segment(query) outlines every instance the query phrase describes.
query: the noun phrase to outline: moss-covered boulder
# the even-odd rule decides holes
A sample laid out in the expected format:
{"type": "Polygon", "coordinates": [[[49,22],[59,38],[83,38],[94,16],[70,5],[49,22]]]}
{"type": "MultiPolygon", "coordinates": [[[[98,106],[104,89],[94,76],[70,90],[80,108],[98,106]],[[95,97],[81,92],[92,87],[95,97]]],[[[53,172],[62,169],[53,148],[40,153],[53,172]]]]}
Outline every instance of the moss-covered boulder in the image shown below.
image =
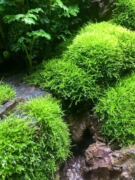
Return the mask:
{"type": "Polygon", "coordinates": [[[77,105],[78,103],[85,102],[96,99],[99,93],[100,89],[95,83],[94,79],[93,79],[89,76],[87,74],[84,70],[76,66],[73,62],[69,61],[65,61],[60,59],[55,59],[48,62],[50,63],[45,64],[45,68],[42,69],[32,75],[31,74],[30,80],[29,78],[30,83],[37,85],[44,89],[48,89],[55,95],[59,98],[65,101],[71,105],[77,105]]]}
{"type": "Polygon", "coordinates": [[[63,114],[60,107],[59,103],[54,99],[50,97],[42,98],[38,98],[21,105],[19,109],[22,113],[22,118],[20,117],[11,116],[0,122],[0,179],[34,179],[32,180],[42,179],[47,180],[54,179],[56,171],[57,171],[60,164],[65,161],[69,154],[70,141],[69,137],[69,133],[67,125],[63,122],[62,118],[63,114]]]}
{"type": "Polygon", "coordinates": [[[100,95],[102,95],[105,89],[109,86],[113,86],[117,82],[124,76],[130,73],[135,70],[135,33],[116,25],[109,22],[103,22],[101,23],[88,25],[82,29],[74,39],[72,43],[68,48],[68,50],[64,53],[63,57],[57,60],[50,60],[50,62],[43,64],[41,70],[33,74],[30,79],[31,83],[35,84],[41,87],[48,89],[61,99],[65,100],[69,100],[71,104],[77,104],[87,102],[96,101],[100,95]]]}
{"type": "Polygon", "coordinates": [[[101,98],[99,103],[96,108],[96,111],[102,123],[102,133],[106,139],[110,142],[115,143],[120,146],[125,146],[133,144],[135,144],[135,75],[132,75],[132,76],[128,78],[123,80],[115,87],[108,90],[103,98],[101,98]]]}
{"type": "Polygon", "coordinates": [[[134,69],[135,65],[135,33],[132,32],[120,26],[106,22],[102,22],[102,23],[88,25],[82,29],[78,35],[74,38],[73,43],[69,46],[68,50],[65,54],[64,57],[66,60],[70,60],[75,63],[78,67],[82,68],[84,71],[88,73],[88,76],[90,76],[96,80],[99,85],[100,83],[103,87],[119,80],[121,76],[128,72],[128,73],[132,71],[134,69]]]}

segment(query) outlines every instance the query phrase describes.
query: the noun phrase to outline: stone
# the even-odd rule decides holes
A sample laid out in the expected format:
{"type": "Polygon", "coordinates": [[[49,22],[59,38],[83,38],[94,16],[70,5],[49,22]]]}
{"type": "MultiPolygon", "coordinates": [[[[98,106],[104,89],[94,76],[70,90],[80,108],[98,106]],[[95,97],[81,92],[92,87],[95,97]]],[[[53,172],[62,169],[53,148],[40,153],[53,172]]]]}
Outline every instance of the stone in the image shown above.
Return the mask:
{"type": "Polygon", "coordinates": [[[111,150],[111,148],[103,143],[98,142],[89,146],[87,150],[85,152],[85,160],[86,166],[84,169],[84,178],[85,180],[89,179],[96,180],[98,179],[103,180],[131,180],[135,179],[135,146],[130,148],[114,151],[111,150]]]}
{"type": "Polygon", "coordinates": [[[3,118],[6,114],[7,116],[8,112],[13,110],[19,103],[25,101],[21,98],[17,98],[14,100],[12,100],[6,103],[2,106],[0,108],[0,118],[3,118]]]}
{"type": "Polygon", "coordinates": [[[66,162],[65,166],[61,169],[60,174],[60,180],[135,180],[135,146],[130,147],[128,148],[124,148],[120,150],[114,150],[116,151],[111,150],[111,148],[104,143],[100,142],[97,141],[97,142],[90,145],[86,150],[84,156],[73,157],[73,158],[66,162]]]}

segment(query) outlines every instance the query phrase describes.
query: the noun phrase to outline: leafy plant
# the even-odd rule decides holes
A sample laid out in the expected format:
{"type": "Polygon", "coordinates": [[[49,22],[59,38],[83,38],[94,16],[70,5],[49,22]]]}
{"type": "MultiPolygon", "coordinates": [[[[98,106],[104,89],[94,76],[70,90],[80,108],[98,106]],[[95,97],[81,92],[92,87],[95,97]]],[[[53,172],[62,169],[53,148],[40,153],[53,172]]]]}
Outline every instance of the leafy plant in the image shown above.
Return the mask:
{"type": "MultiPolygon", "coordinates": [[[[16,52],[21,50],[25,52],[27,59],[27,64],[30,69],[32,66],[32,61],[34,57],[33,54],[33,46],[35,45],[35,41],[39,39],[40,38],[44,38],[48,40],[51,40],[51,38],[50,34],[49,34],[43,30],[39,29],[41,30],[38,30],[25,33],[27,34],[23,37],[24,36],[19,37],[16,44],[14,45],[13,50],[16,51],[16,52]]],[[[16,22],[17,22],[23,25],[24,26],[30,26],[29,29],[31,29],[31,26],[37,25],[40,19],[40,13],[44,13],[44,12],[41,8],[37,8],[35,9],[30,9],[26,14],[8,15],[4,17],[4,21],[9,24],[16,22]]]]}
{"type": "Polygon", "coordinates": [[[16,93],[15,94],[15,90],[7,84],[0,82],[0,105],[1,105],[14,98],[16,93]]]}
{"type": "Polygon", "coordinates": [[[135,19],[135,0],[116,0],[115,5],[115,7],[113,11],[113,19],[116,23],[126,27],[130,29],[135,30],[135,23],[134,25],[135,19]]]}
{"type": "Polygon", "coordinates": [[[4,40],[3,46],[1,43],[1,49],[3,53],[6,51],[18,54],[20,55],[25,53],[28,66],[31,67],[33,59],[34,60],[42,59],[45,56],[49,56],[52,46],[54,46],[54,42],[64,40],[70,33],[70,28],[69,28],[71,20],[74,25],[74,19],[71,18],[78,16],[79,10],[78,6],[74,3],[64,2],[61,0],[48,1],[44,0],[39,3],[39,1],[35,0],[31,2],[27,1],[27,4],[24,0],[16,1],[18,0],[13,1],[5,0],[0,2],[0,18],[2,23],[0,27],[0,32],[3,42],[4,40]],[[68,23],[63,26],[63,23],[66,21],[68,23]]]}
{"type": "Polygon", "coordinates": [[[96,108],[96,111],[102,123],[102,130],[101,128],[102,133],[105,137],[110,143],[115,143],[121,147],[122,146],[126,146],[134,144],[135,134],[135,114],[134,110],[135,100],[135,75],[133,74],[132,76],[127,78],[127,79],[122,80],[117,86],[108,90],[107,89],[106,95],[102,98],[101,98],[99,103],[96,108]]]}
{"type": "Polygon", "coordinates": [[[23,120],[22,118],[18,118],[14,116],[10,116],[0,123],[0,178],[3,179],[43,179],[47,180],[54,179],[56,171],[57,171],[59,166],[69,155],[69,149],[70,145],[69,132],[67,125],[63,122],[62,117],[63,114],[60,107],[59,103],[54,99],[50,97],[43,98],[45,97],[35,99],[27,102],[24,104],[20,105],[20,111],[21,109],[23,120]]]}

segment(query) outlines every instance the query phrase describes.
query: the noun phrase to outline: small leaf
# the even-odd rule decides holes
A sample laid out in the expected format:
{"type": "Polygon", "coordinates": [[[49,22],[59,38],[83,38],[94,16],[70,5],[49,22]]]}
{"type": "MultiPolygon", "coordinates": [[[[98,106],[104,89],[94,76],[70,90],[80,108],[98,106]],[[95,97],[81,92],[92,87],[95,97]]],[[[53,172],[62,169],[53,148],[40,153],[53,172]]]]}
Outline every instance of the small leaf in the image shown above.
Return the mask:
{"type": "Polygon", "coordinates": [[[34,31],[30,32],[32,33],[28,33],[26,34],[30,37],[32,37],[36,39],[42,37],[42,38],[46,38],[47,40],[51,40],[51,35],[43,30],[41,28],[40,30],[34,31]]]}

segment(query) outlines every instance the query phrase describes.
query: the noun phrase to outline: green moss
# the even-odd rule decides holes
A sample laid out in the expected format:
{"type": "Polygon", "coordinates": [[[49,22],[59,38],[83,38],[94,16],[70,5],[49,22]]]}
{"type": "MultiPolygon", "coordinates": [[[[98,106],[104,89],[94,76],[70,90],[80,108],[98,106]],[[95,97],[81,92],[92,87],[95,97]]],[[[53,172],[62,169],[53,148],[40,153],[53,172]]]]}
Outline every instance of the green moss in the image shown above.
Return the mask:
{"type": "Polygon", "coordinates": [[[131,32],[125,28],[122,27],[122,26],[115,24],[117,23],[107,22],[102,22],[100,23],[96,23],[88,24],[83,27],[78,34],[78,36],[84,33],[104,33],[105,36],[106,32],[108,34],[113,35],[117,37],[119,37],[124,33],[126,33],[131,32]]]}
{"type": "Polygon", "coordinates": [[[134,138],[135,140],[135,105],[135,75],[132,75],[132,76],[122,81],[114,88],[109,89],[106,94],[105,97],[102,98],[97,106],[96,111],[100,118],[102,122],[102,132],[108,141],[115,143],[120,146],[125,146],[135,144],[134,138]]]}
{"type": "Polygon", "coordinates": [[[97,81],[98,84],[103,83],[101,84],[104,88],[104,86],[109,85],[113,82],[115,82],[120,79],[121,76],[128,72],[128,73],[132,71],[134,69],[135,65],[135,44],[135,35],[133,32],[129,31],[126,29],[111,23],[106,22],[102,22],[102,23],[95,24],[91,24],[82,29],[81,31],[76,37],[73,42],[69,47],[69,50],[65,53],[64,58],[67,60],[72,60],[75,64],[81,68],[97,81]]]}
{"type": "Polygon", "coordinates": [[[4,104],[5,103],[15,97],[15,93],[14,89],[7,84],[3,83],[0,83],[0,105],[4,104]]]}
{"type": "Polygon", "coordinates": [[[97,97],[99,90],[94,81],[91,77],[88,77],[86,73],[81,69],[77,67],[74,63],[67,61],[69,62],[53,59],[55,60],[52,60],[46,65],[44,70],[40,71],[40,73],[37,73],[32,76],[30,81],[31,81],[36,84],[37,83],[40,87],[49,89],[50,90],[57,96],[62,99],[66,101],[68,101],[72,104],[76,104],[76,105],[81,102],[85,102],[95,98],[97,97]],[[96,88],[96,93],[95,90],[95,86],[96,88]]]}
{"type": "Polygon", "coordinates": [[[31,83],[35,84],[45,89],[48,89],[61,99],[70,101],[71,104],[76,104],[94,101],[98,99],[99,95],[101,95],[108,86],[113,86],[117,82],[124,76],[131,73],[135,68],[135,33],[116,25],[109,22],[103,22],[101,23],[88,25],[82,29],[74,39],[72,43],[68,48],[61,59],[55,60],[57,59],[52,60],[48,63],[42,64],[42,69],[33,74],[30,79],[31,83]]]}
{"type": "Polygon", "coordinates": [[[5,179],[9,178],[13,179],[18,177],[18,178],[23,174],[26,178],[29,172],[33,173],[34,165],[32,162],[32,158],[34,162],[39,159],[35,156],[39,157],[38,153],[36,149],[36,145],[34,141],[33,140],[33,136],[36,130],[34,126],[30,126],[30,122],[25,121],[15,117],[10,117],[0,122],[0,179],[5,179]],[[33,169],[32,167],[33,164],[33,169]]]}
{"type": "MultiPolygon", "coordinates": [[[[109,34],[110,35],[115,36],[115,38],[117,38],[120,49],[123,51],[123,62],[122,60],[123,66],[122,70],[130,71],[134,69],[135,49],[135,33],[127,29],[122,27],[122,26],[114,24],[115,23],[107,22],[100,22],[102,23],[90,24],[88,25],[83,28],[82,29],[78,35],[79,36],[86,33],[93,34],[101,34],[100,36],[104,37],[105,36],[109,34]]],[[[125,73],[124,71],[123,74],[125,73]]]]}
{"type": "Polygon", "coordinates": [[[134,24],[135,20],[135,0],[116,0],[115,4],[115,8],[113,12],[113,19],[115,23],[116,21],[116,23],[126,27],[130,29],[135,30],[135,22],[134,24]]]}
{"type": "Polygon", "coordinates": [[[69,48],[69,50],[65,56],[65,58],[75,63],[78,67],[83,69],[88,75],[100,83],[100,81],[103,85],[108,83],[117,79],[119,79],[121,68],[122,70],[123,61],[124,57],[123,52],[120,47],[118,39],[116,37],[109,34],[103,35],[105,34],[97,33],[82,33],[74,39],[73,43],[69,48]]]}
{"type": "Polygon", "coordinates": [[[62,117],[63,113],[62,112],[59,104],[56,100],[49,96],[45,98],[44,97],[35,99],[27,102],[24,104],[20,105],[19,109],[21,110],[23,119],[12,117],[7,118],[5,121],[1,122],[0,127],[0,178],[7,179],[34,179],[32,180],[42,179],[47,180],[54,179],[56,171],[58,170],[59,165],[65,161],[69,155],[69,149],[70,145],[69,132],[67,125],[63,122],[62,117]]]}

